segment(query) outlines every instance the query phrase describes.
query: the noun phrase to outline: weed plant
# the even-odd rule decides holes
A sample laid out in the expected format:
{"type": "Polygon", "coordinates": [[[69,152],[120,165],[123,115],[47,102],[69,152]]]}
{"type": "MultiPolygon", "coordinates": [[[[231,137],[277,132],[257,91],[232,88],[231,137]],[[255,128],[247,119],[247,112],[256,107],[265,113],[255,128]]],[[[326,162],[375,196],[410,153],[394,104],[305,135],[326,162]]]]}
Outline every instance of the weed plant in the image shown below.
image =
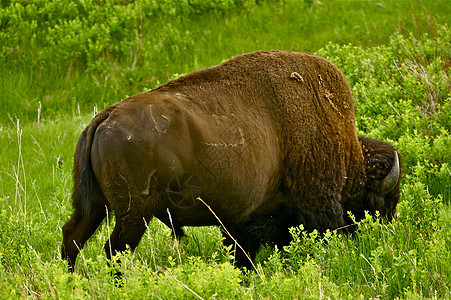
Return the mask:
{"type": "Polygon", "coordinates": [[[1,60],[0,187],[0,299],[30,298],[117,299],[155,298],[172,299],[198,298],[281,299],[451,298],[451,91],[451,38],[449,2],[443,1],[424,2],[412,1],[225,1],[80,1],[2,1],[0,34],[1,60]],[[135,253],[124,253],[121,266],[108,264],[102,248],[114,226],[114,215],[110,215],[80,253],[74,273],[68,273],[66,263],[60,259],[61,227],[71,214],[72,165],[74,149],[78,136],[97,111],[131,94],[142,91],[179,74],[216,64],[237,54],[258,49],[309,50],[329,59],[345,73],[356,99],[357,128],[360,134],[392,142],[403,156],[404,164],[401,199],[395,220],[391,223],[366,216],[353,236],[342,236],[330,231],[320,238],[316,232],[305,232],[302,226],[292,229],[293,242],[281,249],[264,246],[254,263],[257,270],[243,271],[233,267],[233,247],[224,247],[217,227],[186,228],[187,236],[178,242],[172,239],[170,230],[157,220],[152,221],[135,253]],[[121,287],[114,283],[111,271],[119,267],[124,274],[121,287]]]}

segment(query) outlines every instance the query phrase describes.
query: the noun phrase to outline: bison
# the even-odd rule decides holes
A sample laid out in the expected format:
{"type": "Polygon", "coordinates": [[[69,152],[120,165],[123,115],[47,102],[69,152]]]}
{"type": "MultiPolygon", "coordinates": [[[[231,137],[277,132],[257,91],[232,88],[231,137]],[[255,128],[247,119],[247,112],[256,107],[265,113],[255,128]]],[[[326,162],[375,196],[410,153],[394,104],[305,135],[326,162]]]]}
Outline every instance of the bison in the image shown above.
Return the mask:
{"type": "MultiPolygon", "coordinates": [[[[74,157],[73,215],[63,227],[62,257],[73,271],[77,255],[111,209],[116,215],[116,225],[105,248],[108,259],[128,246],[134,251],[153,215],[171,228],[176,235],[183,235],[183,226],[206,226],[222,224],[252,259],[262,243],[282,245],[290,241],[289,228],[303,224],[304,228],[321,232],[343,228],[353,223],[347,212],[351,212],[357,220],[363,218],[365,210],[373,214],[377,211],[390,220],[394,215],[399,196],[400,160],[394,148],[388,143],[358,136],[355,128],[354,101],[349,85],[344,76],[332,63],[316,55],[285,51],[259,51],[238,56],[219,65],[185,75],[149,91],[135,95],[105,109],[94,117],[79,138],[74,157]]],[[[236,263],[242,267],[250,264],[244,252],[236,251],[236,263]]],[[[225,233],[225,244],[233,239],[225,233]]]]}

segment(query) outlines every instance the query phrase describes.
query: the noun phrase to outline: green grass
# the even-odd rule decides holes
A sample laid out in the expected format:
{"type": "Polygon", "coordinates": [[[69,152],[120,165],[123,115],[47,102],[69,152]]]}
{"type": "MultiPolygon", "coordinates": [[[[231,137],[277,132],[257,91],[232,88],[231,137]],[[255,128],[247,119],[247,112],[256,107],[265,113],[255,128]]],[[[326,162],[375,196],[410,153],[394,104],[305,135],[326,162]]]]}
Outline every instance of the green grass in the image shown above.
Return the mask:
{"type": "MultiPolygon", "coordinates": [[[[142,49],[130,48],[132,39],[124,33],[136,34],[140,23],[123,24],[123,34],[104,31],[104,55],[95,56],[95,43],[74,44],[72,48],[57,48],[40,35],[46,27],[42,14],[34,42],[27,28],[29,20],[16,27],[9,41],[17,44],[13,52],[2,52],[0,68],[0,147],[0,270],[0,299],[23,298],[164,298],[242,298],[246,299],[267,298],[287,299],[446,298],[451,298],[451,208],[451,29],[451,9],[448,1],[266,1],[243,8],[206,9],[200,14],[192,13],[176,17],[164,10],[160,15],[144,18],[142,29],[142,49]],[[367,218],[353,238],[328,234],[322,239],[297,229],[293,231],[294,242],[284,249],[263,248],[255,262],[259,271],[243,272],[231,266],[230,250],[222,246],[221,235],[217,227],[186,228],[187,237],[178,242],[171,239],[170,229],[153,219],[134,255],[125,253],[121,267],[125,275],[122,289],[115,285],[103,249],[114,224],[114,216],[109,216],[79,255],[75,274],[67,273],[65,261],[60,260],[61,227],[72,213],[71,202],[73,152],[78,136],[93,116],[94,112],[133,94],[155,86],[177,75],[216,64],[237,54],[259,49],[283,49],[315,52],[329,59],[343,71],[351,84],[357,105],[357,127],[360,134],[392,142],[403,156],[405,173],[402,183],[402,193],[396,219],[391,225],[367,218]],[[69,55],[74,48],[85,52],[78,55],[69,55]],[[114,42],[125,50],[113,49],[114,42]]],[[[109,1],[87,1],[96,12],[102,3],[104,23],[115,29],[108,16],[126,16],[126,8],[132,10],[133,5],[112,8],[109,1]]],[[[7,26],[2,22],[0,40],[8,38],[7,26]]],[[[72,41],[69,36],[61,42],[72,41]]]]}
{"type": "MultiPolygon", "coordinates": [[[[83,40],[83,30],[75,26],[70,32],[54,25],[51,36],[56,35],[52,40],[48,38],[48,28],[44,26],[31,32],[22,28],[34,21],[24,16],[17,30],[24,30],[23,39],[16,40],[19,33],[12,31],[10,40],[4,38],[4,48],[8,55],[4,56],[0,69],[2,75],[0,82],[5,92],[0,95],[0,109],[8,113],[0,115],[0,124],[8,123],[11,116],[28,121],[36,120],[40,104],[42,118],[51,118],[60,114],[71,114],[78,106],[83,113],[90,111],[95,103],[100,107],[112,104],[125,97],[154,87],[169,80],[175,74],[181,74],[218,64],[222,61],[242,53],[258,50],[273,49],[314,52],[329,42],[336,44],[352,44],[356,46],[368,47],[387,43],[394,32],[412,33],[417,37],[436,35],[438,24],[449,23],[451,19],[451,10],[449,1],[267,1],[251,8],[217,14],[198,14],[177,17],[170,14],[144,15],[141,27],[138,20],[130,19],[129,9],[139,16],[139,8],[114,9],[105,3],[103,21],[107,22],[110,14],[110,26],[115,26],[101,39],[99,31],[91,28],[97,24],[86,18],[86,30],[99,39],[98,43],[83,40]],[[116,25],[117,19],[124,19],[123,24],[116,25]],[[16,47],[12,47],[13,42],[20,44],[16,47]]],[[[93,1],[91,10],[94,19],[98,21],[98,1],[93,1]]],[[[51,13],[51,9],[42,4],[42,12],[51,13]]]]}

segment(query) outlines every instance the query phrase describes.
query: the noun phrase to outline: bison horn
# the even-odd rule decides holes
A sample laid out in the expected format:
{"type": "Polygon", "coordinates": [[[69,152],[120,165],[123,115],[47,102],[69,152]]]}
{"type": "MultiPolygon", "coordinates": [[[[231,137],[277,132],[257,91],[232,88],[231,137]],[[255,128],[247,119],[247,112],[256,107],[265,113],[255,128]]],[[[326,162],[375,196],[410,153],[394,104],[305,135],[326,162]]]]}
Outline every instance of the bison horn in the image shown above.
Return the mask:
{"type": "Polygon", "coordinates": [[[394,189],[397,184],[399,180],[400,175],[400,171],[399,160],[398,155],[396,151],[394,151],[394,161],[392,169],[390,171],[386,177],[382,180],[381,185],[381,194],[384,195],[388,193],[394,189]]]}

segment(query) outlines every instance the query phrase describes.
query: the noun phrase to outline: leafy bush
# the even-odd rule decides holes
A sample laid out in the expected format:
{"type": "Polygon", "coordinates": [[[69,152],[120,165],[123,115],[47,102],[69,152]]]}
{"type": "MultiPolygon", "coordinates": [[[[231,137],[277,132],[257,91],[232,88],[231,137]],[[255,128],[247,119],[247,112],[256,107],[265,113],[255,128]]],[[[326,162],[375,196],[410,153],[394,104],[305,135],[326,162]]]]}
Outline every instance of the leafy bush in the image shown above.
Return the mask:
{"type": "Polygon", "coordinates": [[[175,0],[153,1],[140,1],[94,0],[69,2],[40,0],[36,1],[22,0],[14,0],[2,3],[0,13],[1,27],[0,44],[0,56],[16,63],[22,59],[41,65],[50,61],[70,59],[86,65],[91,68],[104,66],[107,57],[131,57],[132,61],[143,54],[143,31],[149,29],[148,25],[144,28],[144,23],[151,25],[152,21],[157,22],[163,18],[189,18],[194,15],[209,13],[222,14],[229,13],[233,11],[249,9],[255,5],[255,0],[234,0],[189,1],[175,0]]]}
{"type": "Polygon", "coordinates": [[[451,63],[451,41],[450,37],[451,31],[447,26],[442,26],[437,29],[435,38],[430,38],[426,33],[421,41],[411,35],[407,37],[399,35],[393,37],[389,45],[364,49],[351,46],[341,46],[330,44],[317,53],[329,59],[343,71],[349,81],[356,99],[356,120],[359,134],[394,142],[404,159],[404,166],[408,174],[413,172],[428,184],[432,193],[436,195],[440,193],[449,195],[450,191],[451,137],[451,63]]]}

